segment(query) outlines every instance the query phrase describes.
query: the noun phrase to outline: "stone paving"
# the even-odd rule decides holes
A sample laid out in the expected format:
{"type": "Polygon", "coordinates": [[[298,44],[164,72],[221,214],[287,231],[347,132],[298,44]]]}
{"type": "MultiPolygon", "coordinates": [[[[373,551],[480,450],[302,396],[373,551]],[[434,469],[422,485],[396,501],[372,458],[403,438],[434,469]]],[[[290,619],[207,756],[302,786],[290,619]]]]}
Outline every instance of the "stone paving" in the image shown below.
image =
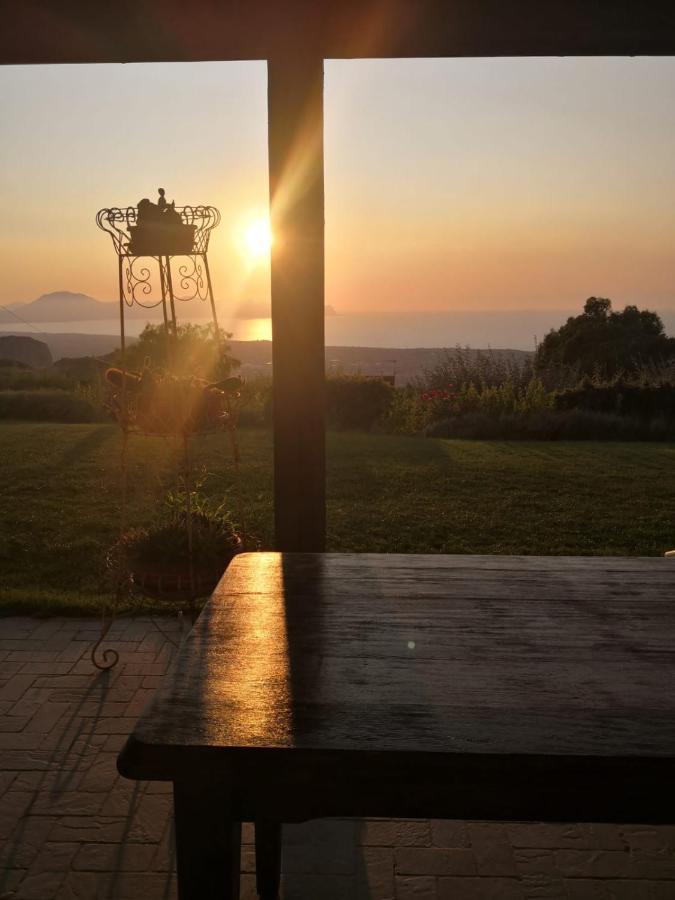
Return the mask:
{"type": "MultiPolygon", "coordinates": [[[[116,775],[115,757],[139,713],[168,669],[181,633],[176,620],[124,619],[113,624],[108,645],[120,649],[120,663],[109,673],[98,672],[89,661],[91,647],[100,625],[96,619],[0,618],[0,900],[167,900],[176,896],[171,828],[171,793],[168,785],[131,783],[116,775]]],[[[580,900],[675,900],[675,827],[534,824],[382,819],[378,820],[322,820],[284,829],[283,896],[287,900],[580,900]]],[[[242,900],[254,899],[252,833],[249,825],[244,828],[242,900]]]]}

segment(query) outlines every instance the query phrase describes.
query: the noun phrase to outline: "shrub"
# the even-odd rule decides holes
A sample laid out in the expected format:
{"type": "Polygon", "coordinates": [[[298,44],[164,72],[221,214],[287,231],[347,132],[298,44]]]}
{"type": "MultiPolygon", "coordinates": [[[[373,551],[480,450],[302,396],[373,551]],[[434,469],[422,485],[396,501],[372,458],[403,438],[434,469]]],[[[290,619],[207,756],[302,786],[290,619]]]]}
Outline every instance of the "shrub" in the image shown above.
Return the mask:
{"type": "Polygon", "coordinates": [[[256,375],[245,381],[242,388],[242,401],[238,421],[239,425],[247,427],[259,427],[271,424],[272,418],[271,414],[272,392],[272,381],[269,376],[261,375],[256,375]]]}
{"type": "Polygon", "coordinates": [[[426,431],[427,436],[460,439],[491,440],[528,440],[659,441],[675,439],[675,422],[660,418],[648,420],[632,416],[625,416],[577,409],[565,410],[542,409],[534,412],[508,414],[495,416],[484,413],[473,413],[449,418],[431,425],[426,431]]]}
{"type": "Polygon", "coordinates": [[[585,380],[573,388],[558,392],[555,397],[555,407],[562,410],[579,409],[610,414],[634,416],[642,419],[660,417],[675,419],[675,385],[667,382],[657,383],[640,383],[633,381],[618,380],[607,383],[595,383],[585,380]]]}
{"type": "Polygon", "coordinates": [[[64,423],[83,423],[105,421],[109,418],[102,409],[80,394],[62,390],[14,391],[0,391],[0,420],[46,421],[64,423]]]}
{"type": "Polygon", "coordinates": [[[113,366],[140,372],[148,362],[152,369],[167,368],[175,375],[188,377],[195,376],[211,381],[218,381],[228,377],[241,364],[231,354],[231,348],[226,342],[232,335],[220,329],[217,341],[212,325],[187,324],[178,325],[173,336],[164,326],[147,324],[137,340],[123,351],[117,349],[109,358],[113,366]]]}
{"type": "Polygon", "coordinates": [[[99,384],[103,375],[109,364],[105,360],[89,356],[83,357],[64,357],[57,360],[53,365],[53,369],[70,380],[74,383],[83,384],[99,384]]]}
{"type": "Polygon", "coordinates": [[[387,433],[412,435],[422,433],[433,422],[431,406],[423,400],[419,390],[413,386],[409,385],[394,390],[391,403],[385,415],[379,420],[378,425],[381,430],[387,433]]]}
{"type": "Polygon", "coordinates": [[[75,388],[75,382],[63,373],[53,369],[32,369],[23,365],[14,363],[0,366],[0,391],[10,390],[19,391],[25,390],[34,391],[46,389],[71,390],[75,388]]]}
{"type": "Polygon", "coordinates": [[[483,413],[470,413],[463,416],[454,416],[432,423],[425,431],[426,435],[430,437],[473,439],[496,439],[503,438],[504,422],[508,417],[496,417],[483,413]]]}
{"type": "Polygon", "coordinates": [[[554,402],[554,395],[546,390],[539,378],[531,377],[526,382],[514,382],[509,379],[500,384],[490,385],[484,382],[477,385],[471,382],[454,389],[451,384],[442,389],[426,390],[422,392],[411,386],[398,390],[389,412],[382,424],[384,429],[396,433],[406,433],[410,434],[428,432],[436,422],[444,422],[452,418],[479,415],[491,417],[530,413],[550,408],[554,402]]]}
{"type": "Polygon", "coordinates": [[[330,427],[341,429],[353,429],[370,430],[390,411],[396,390],[392,385],[378,378],[368,378],[360,376],[339,376],[326,380],[326,403],[327,421],[330,427]]]}
{"type": "Polygon", "coordinates": [[[523,388],[531,380],[533,373],[533,353],[510,351],[475,350],[468,347],[458,347],[444,351],[437,364],[431,369],[427,369],[422,377],[413,383],[421,392],[443,389],[450,384],[460,389],[472,384],[496,387],[510,381],[516,389],[523,388]]]}

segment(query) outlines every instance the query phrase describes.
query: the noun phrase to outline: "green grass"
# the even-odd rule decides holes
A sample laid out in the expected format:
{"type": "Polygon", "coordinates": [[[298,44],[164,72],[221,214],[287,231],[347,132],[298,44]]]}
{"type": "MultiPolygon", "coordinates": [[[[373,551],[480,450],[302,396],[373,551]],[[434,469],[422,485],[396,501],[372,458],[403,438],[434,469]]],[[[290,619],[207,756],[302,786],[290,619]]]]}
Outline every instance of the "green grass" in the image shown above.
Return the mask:
{"type": "MultiPolygon", "coordinates": [[[[656,555],[675,545],[675,446],[667,444],[473,442],[344,433],[328,435],[328,548],[337,551],[656,555]]],[[[0,429],[2,469],[0,551],[0,608],[5,611],[78,612],[95,609],[107,590],[103,556],[120,529],[120,434],[112,425],[1,424],[0,429]]],[[[130,441],[127,516],[128,525],[150,524],[165,490],[174,484],[174,469],[181,449],[165,439],[134,437],[130,441]]],[[[248,526],[266,547],[272,547],[271,435],[264,430],[245,430],[240,434],[243,453],[242,486],[248,526]]],[[[208,491],[233,497],[233,470],[225,436],[211,436],[194,442],[195,465],[209,469],[208,491]]]]}

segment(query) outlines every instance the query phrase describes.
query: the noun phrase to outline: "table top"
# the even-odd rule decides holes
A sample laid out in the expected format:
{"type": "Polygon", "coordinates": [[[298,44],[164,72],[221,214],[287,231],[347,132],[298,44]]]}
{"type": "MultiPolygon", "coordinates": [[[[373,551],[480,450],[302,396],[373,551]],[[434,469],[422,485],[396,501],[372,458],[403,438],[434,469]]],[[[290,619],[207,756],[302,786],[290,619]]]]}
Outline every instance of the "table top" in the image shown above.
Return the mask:
{"type": "Polygon", "coordinates": [[[675,759],[675,560],[640,558],[258,553],[241,555],[233,561],[188,638],[169,676],[141,717],[120,760],[120,770],[134,777],[166,777],[167,755],[171,750],[237,752],[259,749],[311,752],[587,756],[675,759]]]}

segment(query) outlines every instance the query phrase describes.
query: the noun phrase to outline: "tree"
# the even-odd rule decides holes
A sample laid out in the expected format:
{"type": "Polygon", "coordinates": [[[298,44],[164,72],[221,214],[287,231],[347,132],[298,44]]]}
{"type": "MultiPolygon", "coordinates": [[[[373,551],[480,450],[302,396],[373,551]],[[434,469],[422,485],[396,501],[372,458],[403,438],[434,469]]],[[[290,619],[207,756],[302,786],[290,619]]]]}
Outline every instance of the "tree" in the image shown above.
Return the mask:
{"type": "Polygon", "coordinates": [[[177,375],[188,376],[192,375],[212,381],[217,381],[227,377],[241,364],[231,356],[231,348],[225,341],[231,336],[221,330],[217,339],[212,326],[206,325],[185,324],[177,326],[176,336],[170,331],[168,335],[164,325],[147,324],[136,343],[131,344],[123,354],[117,350],[112,359],[113,365],[122,366],[132,371],[140,372],[148,362],[151,367],[166,369],[177,375]]]}
{"type": "Polygon", "coordinates": [[[568,319],[560,328],[549,332],[537,349],[535,366],[538,371],[561,369],[569,370],[581,377],[595,375],[606,380],[620,373],[631,373],[646,365],[660,365],[675,357],[675,339],[666,336],[663,324],[657,313],[639,309],[633,305],[626,306],[623,312],[613,312],[609,298],[591,297],[585,302],[583,314],[568,319]]]}

